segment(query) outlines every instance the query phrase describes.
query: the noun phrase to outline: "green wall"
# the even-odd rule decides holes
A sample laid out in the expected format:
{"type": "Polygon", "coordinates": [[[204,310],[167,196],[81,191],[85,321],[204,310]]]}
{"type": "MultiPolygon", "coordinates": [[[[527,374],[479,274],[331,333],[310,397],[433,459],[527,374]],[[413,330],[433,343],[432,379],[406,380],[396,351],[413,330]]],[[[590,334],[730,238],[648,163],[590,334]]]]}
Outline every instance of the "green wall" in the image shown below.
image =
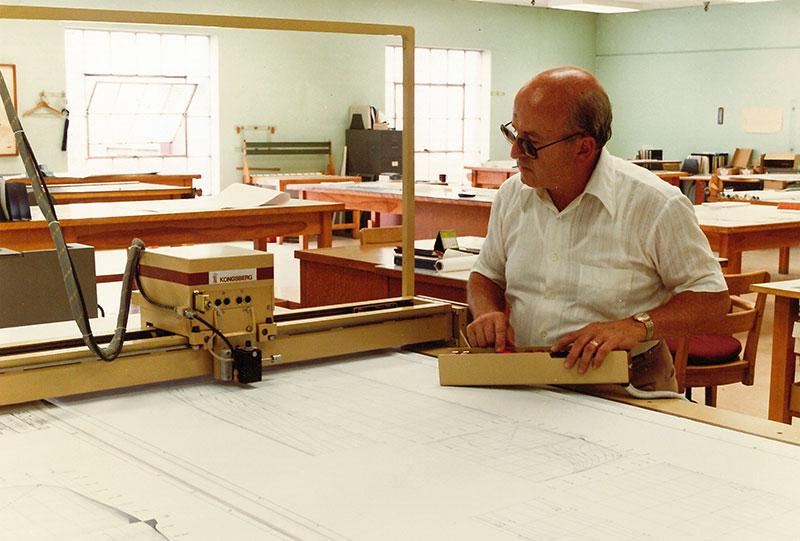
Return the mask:
{"type": "MultiPolygon", "coordinates": [[[[268,124],[278,126],[273,140],[298,140],[332,139],[335,148],[334,157],[338,171],[349,104],[368,104],[384,107],[384,44],[399,43],[399,38],[211,29],[219,48],[219,106],[220,176],[222,187],[240,178],[234,169],[241,164],[240,140],[233,127],[237,125],[268,124]]],[[[80,2],[6,2],[12,4],[203,13],[307,19],[339,20],[415,26],[417,45],[472,48],[492,51],[491,125],[497,125],[510,119],[513,94],[529,77],[546,68],[568,64],[594,69],[596,15],[456,0],[370,0],[354,1],[340,0],[289,2],[282,0],[235,0],[223,3],[210,0],[117,1],[112,3],[97,0],[80,2]]],[[[32,21],[0,20],[0,34],[3,38],[0,62],[17,64],[20,107],[23,111],[35,105],[40,90],[59,91],[64,89],[64,28],[82,25],[32,21]]],[[[57,119],[24,120],[24,124],[39,158],[54,171],[67,171],[65,153],[60,152],[60,131],[57,119]]],[[[494,129],[490,138],[490,158],[508,159],[508,145],[494,129]]],[[[22,170],[18,158],[0,158],[0,173],[22,170]]]]}
{"type": "Polygon", "coordinates": [[[732,5],[711,5],[707,13],[700,7],[598,17],[596,73],[606,87],[614,108],[614,134],[609,147],[614,154],[631,158],[644,143],[664,150],[664,159],[682,159],[691,152],[708,151],[732,153],[736,147],[755,149],[754,160],[763,152],[800,152],[800,123],[798,109],[800,94],[800,1],[783,0],[779,2],[732,5]],[[783,124],[781,132],[774,134],[744,133],[742,129],[743,108],[782,108],[783,124]],[[724,107],[724,124],[717,125],[717,107],[724,107]]]}

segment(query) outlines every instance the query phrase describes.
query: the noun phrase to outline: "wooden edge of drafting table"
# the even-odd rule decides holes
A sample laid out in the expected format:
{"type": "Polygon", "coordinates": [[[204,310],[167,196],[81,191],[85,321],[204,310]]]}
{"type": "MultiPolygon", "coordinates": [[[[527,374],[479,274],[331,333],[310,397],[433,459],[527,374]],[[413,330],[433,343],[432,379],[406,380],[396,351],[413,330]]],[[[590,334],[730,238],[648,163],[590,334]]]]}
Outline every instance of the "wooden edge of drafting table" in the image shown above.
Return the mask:
{"type": "MultiPolygon", "coordinates": [[[[609,384],[589,384],[583,385],[544,386],[556,392],[578,392],[621,403],[718,427],[795,445],[800,445],[800,427],[786,424],[715,407],[711,407],[685,400],[675,399],[641,399],[630,396],[621,385],[609,384]]],[[[450,353],[454,348],[450,347],[437,347],[429,348],[412,346],[405,348],[430,356],[436,357],[440,354],[450,353]]]]}
{"type": "MultiPolygon", "coordinates": [[[[414,239],[414,161],[413,157],[414,141],[414,98],[415,76],[414,69],[415,29],[411,26],[316,20],[282,19],[275,18],[164,12],[155,12],[7,5],[0,5],[0,18],[13,19],[149,24],[162,25],[292,31],[365,35],[383,35],[398,36],[402,39],[403,77],[403,121],[402,150],[403,190],[403,245],[405,253],[411,253],[414,239]]],[[[402,296],[414,297],[414,277],[413,258],[403,258],[402,296]]]]}

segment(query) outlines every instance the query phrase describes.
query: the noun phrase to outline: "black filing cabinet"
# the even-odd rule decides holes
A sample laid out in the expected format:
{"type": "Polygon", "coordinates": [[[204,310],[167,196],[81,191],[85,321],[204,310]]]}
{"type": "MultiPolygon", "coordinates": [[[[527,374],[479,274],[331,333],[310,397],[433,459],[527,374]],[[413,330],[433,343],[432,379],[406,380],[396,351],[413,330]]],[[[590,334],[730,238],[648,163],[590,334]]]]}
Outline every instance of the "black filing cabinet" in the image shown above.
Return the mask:
{"type": "Polygon", "coordinates": [[[360,175],[375,181],[380,173],[402,174],[402,131],[390,130],[346,130],[347,160],[347,166],[346,171],[348,175],[360,175]]]}

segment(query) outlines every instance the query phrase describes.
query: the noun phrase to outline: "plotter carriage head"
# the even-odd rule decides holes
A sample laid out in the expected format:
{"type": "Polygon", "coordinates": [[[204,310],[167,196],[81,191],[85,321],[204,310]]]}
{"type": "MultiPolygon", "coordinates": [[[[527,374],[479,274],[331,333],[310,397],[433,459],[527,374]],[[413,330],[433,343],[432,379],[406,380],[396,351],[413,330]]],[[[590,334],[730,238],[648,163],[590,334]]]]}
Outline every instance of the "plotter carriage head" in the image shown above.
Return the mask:
{"type": "Polygon", "coordinates": [[[217,379],[226,380],[236,379],[241,382],[260,380],[261,358],[259,344],[275,338],[277,327],[273,320],[274,304],[274,280],[273,257],[270,253],[226,245],[197,245],[148,249],[141,254],[138,270],[139,292],[134,293],[133,302],[139,306],[142,324],[187,337],[190,345],[208,349],[214,358],[214,374],[217,379]],[[248,361],[251,357],[254,365],[248,369],[248,361]],[[252,378],[244,374],[251,371],[252,378]]]}

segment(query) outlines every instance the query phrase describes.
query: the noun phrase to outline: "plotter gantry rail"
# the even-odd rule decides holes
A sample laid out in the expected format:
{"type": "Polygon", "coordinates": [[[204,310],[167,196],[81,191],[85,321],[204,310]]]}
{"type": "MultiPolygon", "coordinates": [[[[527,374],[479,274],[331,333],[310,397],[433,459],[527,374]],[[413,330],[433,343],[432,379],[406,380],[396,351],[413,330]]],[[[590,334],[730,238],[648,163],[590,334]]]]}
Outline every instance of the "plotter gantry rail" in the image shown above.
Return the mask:
{"type": "Polygon", "coordinates": [[[139,263],[141,292],[134,295],[134,304],[140,307],[142,329],[128,333],[121,355],[111,363],[96,359],[80,341],[42,341],[0,349],[0,405],[212,374],[218,380],[244,383],[261,380],[262,367],[330,357],[384,348],[432,342],[458,346],[466,323],[466,308],[433,299],[403,298],[297,310],[275,315],[273,289],[273,254],[224,245],[208,245],[153,249],[143,252],[139,263]]]}

